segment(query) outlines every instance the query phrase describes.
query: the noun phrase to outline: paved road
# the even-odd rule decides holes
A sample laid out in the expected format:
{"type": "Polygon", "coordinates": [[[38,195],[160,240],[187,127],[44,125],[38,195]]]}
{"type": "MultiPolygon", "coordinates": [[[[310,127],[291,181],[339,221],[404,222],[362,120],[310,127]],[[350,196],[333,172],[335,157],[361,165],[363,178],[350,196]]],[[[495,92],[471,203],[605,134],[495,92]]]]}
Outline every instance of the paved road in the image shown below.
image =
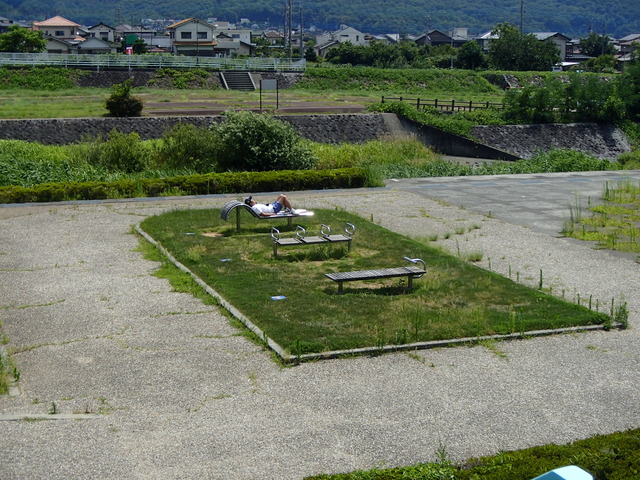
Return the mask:
{"type": "Polygon", "coordinates": [[[392,181],[387,188],[293,193],[298,205],[307,208],[343,208],[406,235],[420,237],[459,230],[464,234],[439,235],[438,245],[453,252],[480,251],[485,255],[480,265],[500,273],[520,271],[522,282],[536,284],[541,269],[556,292],[607,302],[626,298],[630,311],[630,330],[557,336],[513,342],[317,362],[284,369],[275,364],[267,351],[243,338],[222,312],[172,288],[167,281],[153,275],[159,264],[143,259],[131,227],[144,218],[175,208],[220,208],[229,196],[0,207],[0,320],[10,348],[22,377],[12,396],[0,397],[0,479],[54,479],[299,479],[307,475],[431,461],[443,447],[452,460],[555,442],[559,443],[640,426],[640,277],[637,262],[558,237],[557,230],[575,194],[596,195],[608,174],[585,174],[392,181]],[[513,211],[516,202],[521,212],[535,211],[535,203],[555,214],[529,222],[513,211]],[[561,185],[564,193],[550,200],[561,185]]]}
{"type": "Polygon", "coordinates": [[[473,211],[511,223],[526,226],[532,230],[554,236],[562,230],[564,222],[570,219],[571,211],[580,205],[584,212],[590,201],[594,203],[601,199],[605,184],[615,185],[617,182],[629,180],[636,182],[640,181],[640,170],[613,172],[588,172],[470,177],[428,178],[394,180],[389,182],[388,186],[411,192],[424,197],[446,202],[451,205],[460,205],[473,211]]]}

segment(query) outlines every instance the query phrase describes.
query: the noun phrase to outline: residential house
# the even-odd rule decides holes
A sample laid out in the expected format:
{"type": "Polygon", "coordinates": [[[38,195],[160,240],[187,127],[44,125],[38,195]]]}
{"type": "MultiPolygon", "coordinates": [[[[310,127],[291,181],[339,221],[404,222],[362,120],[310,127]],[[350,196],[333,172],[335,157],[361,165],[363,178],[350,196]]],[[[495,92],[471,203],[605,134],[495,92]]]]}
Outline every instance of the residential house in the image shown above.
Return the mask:
{"type": "Polygon", "coordinates": [[[550,41],[556,45],[559,50],[561,62],[565,61],[567,57],[567,44],[572,41],[570,38],[560,33],[556,32],[534,32],[533,34],[538,40],[543,41],[550,41]]]}
{"type": "Polygon", "coordinates": [[[66,19],[60,16],[56,16],[46,20],[33,22],[33,29],[35,30],[42,31],[44,35],[67,41],[78,41],[79,37],[78,32],[80,25],[72,21],[66,19]]]}
{"type": "Polygon", "coordinates": [[[455,28],[448,33],[443,32],[435,29],[428,32],[417,37],[414,41],[418,46],[428,45],[434,47],[444,45],[452,46],[458,48],[463,44],[468,41],[468,30],[465,28],[455,28]]]}
{"type": "Polygon", "coordinates": [[[45,39],[46,40],[45,51],[46,53],[55,54],[78,54],[78,48],[76,44],[63,39],[50,36],[46,36],[45,39]]]}
{"type": "Polygon", "coordinates": [[[283,35],[276,31],[270,30],[262,33],[258,38],[262,38],[267,40],[271,46],[283,45],[284,39],[283,35]]]}
{"type": "Polygon", "coordinates": [[[475,40],[486,54],[489,50],[489,47],[492,40],[495,40],[499,38],[499,36],[491,31],[478,35],[475,40]]]}
{"type": "Polygon", "coordinates": [[[215,38],[216,46],[215,44],[214,53],[216,57],[223,57],[246,56],[252,55],[253,45],[233,37],[227,32],[220,32],[215,38]]]}
{"type": "Polygon", "coordinates": [[[142,26],[133,26],[126,24],[122,24],[115,27],[114,36],[116,42],[124,41],[126,45],[133,45],[134,42],[139,39],[144,41],[148,45],[153,45],[154,39],[158,36],[156,31],[142,26]]]}
{"type": "Polygon", "coordinates": [[[217,43],[214,34],[215,30],[214,26],[202,20],[195,18],[188,18],[167,27],[167,30],[172,41],[172,53],[177,55],[196,56],[204,56],[211,57],[215,55],[215,48],[217,43]]]}
{"type": "Polygon", "coordinates": [[[95,37],[91,37],[77,44],[78,53],[83,54],[113,54],[117,53],[117,49],[116,44],[95,37]]]}
{"type": "Polygon", "coordinates": [[[106,42],[115,42],[115,28],[100,22],[100,23],[87,28],[86,31],[89,37],[94,38],[98,38],[106,42]]]}
{"type": "Polygon", "coordinates": [[[634,43],[640,44],[640,34],[631,34],[626,36],[619,39],[618,41],[620,49],[620,54],[624,56],[633,53],[636,47],[634,43]]]}
{"type": "Polygon", "coordinates": [[[13,25],[14,24],[13,20],[10,20],[4,17],[0,17],[0,33],[5,33],[8,31],[9,27],[13,25]]]}
{"type": "Polygon", "coordinates": [[[316,45],[315,49],[318,56],[323,57],[326,55],[327,51],[337,46],[341,43],[345,43],[349,42],[353,45],[357,45],[364,46],[369,45],[369,42],[372,37],[369,35],[363,33],[352,27],[342,24],[340,29],[334,32],[328,32],[318,36],[316,39],[316,45]]]}

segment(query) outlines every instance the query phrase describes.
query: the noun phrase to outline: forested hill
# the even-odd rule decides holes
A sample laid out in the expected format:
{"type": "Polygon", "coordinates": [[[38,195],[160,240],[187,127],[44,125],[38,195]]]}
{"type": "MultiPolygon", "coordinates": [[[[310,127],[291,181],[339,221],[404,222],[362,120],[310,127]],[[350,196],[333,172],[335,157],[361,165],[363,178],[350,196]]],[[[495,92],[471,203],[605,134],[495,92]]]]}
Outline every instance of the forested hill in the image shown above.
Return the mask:
{"type": "MultiPolygon", "coordinates": [[[[476,0],[325,0],[292,0],[294,27],[299,24],[301,7],[303,27],[308,30],[311,25],[335,31],[341,24],[347,24],[367,33],[396,33],[417,34],[429,29],[448,31],[454,27],[465,27],[474,35],[491,30],[497,23],[508,22],[521,26],[521,5],[524,5],[524,33],[548,31],[559,32],[571,37],[584,37],[592,30],[600,34],[605,33],[618,38],[634,33],[640,33],[640,0],[495,0],[491,2],[476,0]]],[[[178,20],[194,16],[205,19],[211,17],[230,23],[245,17],[262,28],[282,26],[286,0],[172,0],[0,0],[0,16],[15,20],[42,20],[59,15],[84,25],[91,25],[101,22],[114,26],[121,23],[140,24],[142,18],[178,20]]]]}

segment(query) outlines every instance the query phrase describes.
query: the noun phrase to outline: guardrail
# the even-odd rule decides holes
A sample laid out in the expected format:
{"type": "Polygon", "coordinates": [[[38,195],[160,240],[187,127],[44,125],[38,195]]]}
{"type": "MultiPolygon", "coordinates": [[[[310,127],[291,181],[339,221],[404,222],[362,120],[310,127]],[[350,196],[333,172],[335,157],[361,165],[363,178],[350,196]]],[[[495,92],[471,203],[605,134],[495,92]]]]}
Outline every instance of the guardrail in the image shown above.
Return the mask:
{"type": "Polygon", "coordinates": [[[254,57],[243,59],[208,57],[175,56],[168,54],[152,55],[94,54],[63,54],[41,53],[0,53],[0,65],[23,66],[31,67],[36,66],[46,66],[90,68],[95,70],[114,68],[146,68],[150,69],[167,68],[203,68],[219,70],[283,71],[304,71],[306,67],[306,59],[287,59],[254,57]]]}
{"type": "Polygon", "coordinates": [[[481,102],[448,100],[442,100],[434,99],[434,100],[415,98],[395,97],[388,97],[382,96],[382,104],[386,101],[392,101],[407,102],[415,105],[418,110],[424,110],[430,108],[434,108],[439,110],[451,112],[470,111],[477,109],[486,109],[490,108],[499,109],[503,109],[504,107],[503,103],[481,102]]]}

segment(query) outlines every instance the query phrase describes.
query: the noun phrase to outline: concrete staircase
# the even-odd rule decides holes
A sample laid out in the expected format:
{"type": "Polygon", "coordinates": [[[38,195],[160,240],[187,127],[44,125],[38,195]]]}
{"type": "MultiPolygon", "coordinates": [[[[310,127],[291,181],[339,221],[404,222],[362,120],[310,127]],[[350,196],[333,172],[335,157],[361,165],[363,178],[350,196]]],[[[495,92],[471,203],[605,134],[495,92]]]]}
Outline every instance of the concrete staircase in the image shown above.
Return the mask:
{"type": "Polygon", "coordinates": [[[256,89],[255,83],[254,83],[250,73],[241,71],[228,71],[220,73],[221,81],[222,85],[228,90],[252,91],[256,89]]]}

